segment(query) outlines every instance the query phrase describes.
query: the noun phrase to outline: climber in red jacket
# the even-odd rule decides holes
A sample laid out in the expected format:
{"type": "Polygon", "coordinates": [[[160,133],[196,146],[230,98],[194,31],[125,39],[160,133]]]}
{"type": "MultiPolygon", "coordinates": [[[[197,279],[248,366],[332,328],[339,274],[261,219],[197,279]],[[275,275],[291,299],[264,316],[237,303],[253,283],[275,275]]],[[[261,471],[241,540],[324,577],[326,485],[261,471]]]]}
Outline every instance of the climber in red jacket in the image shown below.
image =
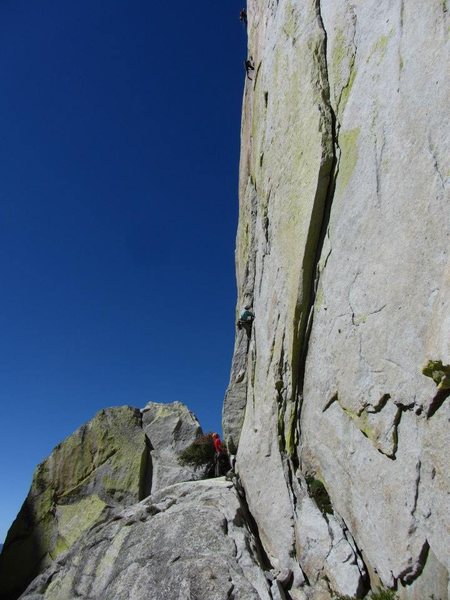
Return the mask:
{"type": "Polygon", "coordinates": [[[220,476],[220,471],[221,467],[220,462],[222,451],[222,443],[218,434],[214,432],[212,435],[215,452],[214,461],[214,471],[216,477],[220,476]]]}
{"type": "Polygon", "coordinates": [[[216,454],[216,455],[220,455],[222,452],[222,443],[220,437],[217,433],[213,433],[212,435],[214,447],[216,454]]]}

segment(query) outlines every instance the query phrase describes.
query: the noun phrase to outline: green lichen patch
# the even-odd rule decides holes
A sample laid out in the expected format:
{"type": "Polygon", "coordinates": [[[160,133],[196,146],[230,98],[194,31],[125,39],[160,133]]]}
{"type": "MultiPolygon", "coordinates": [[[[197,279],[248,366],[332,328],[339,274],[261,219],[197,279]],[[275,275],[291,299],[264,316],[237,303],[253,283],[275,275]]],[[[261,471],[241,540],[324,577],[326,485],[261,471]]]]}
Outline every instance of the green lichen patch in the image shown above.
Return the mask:
{"type": "Polygon", "coordinates": [[[342,409],[347,416],[354,421],[358,428],[363,434],[366,437],[372,441],[375,441],[377,437],[376,433],[369,423],[368,417],[368,413],[364,410],[360,412],[355,412],[344,406],[338,401],[342,409]]]}
{"type": "Polygon", "coordinates": [[[438,389],[443,390],[450,389],[450,365],[445,365],[440,361],[429,360],[422,368],[422,373],[426,376],[432,379],[435,383],[438,389]]]}
{"type": "Polygon", "coordinates": [[[335,41],[332,52],[331,68],[335,79],[340,89],[340,95],[337,101],[337,112],[341,115],[345,109],[347,103],[351,93],[356,76],[356,69],[355,65],[356,57],[351,46],[342,30],[338,30],[335,37],[335,41]]]}
{"type": "Polygon", "coordinates": [[[298,410],[297,401],[291,403],[290,413],[286,429],[285,440],[285,446],[286,452],[288,456],[293,457],[295,453],[298,443],[298,432],[297,428],[298,414],[298,410]]]}
{"type": "MultiPolygon", "coordinates": [[[[397,600],[398,598],[397,594],[392,590],[378,588],[378,590],[370,593],[366,596],[367,600],[397,600]]],[[[352,597],[347,595],[335,595],[332,600],[356,600],[356,597],[352,597]]]]}
{"type": "MultiPolygon", "coordinates": [[[[10,569],[8,590],[24,589],[39,570],[47,566],[48,557],[54,558],[71,547],[81,534],[98,520],[106,504],[126,505],[139,500],[141,481],[141,464],[146,451],[146,438],[141,426],[141,414],[139,410],[124,406],[101,411],[89,422],[56,447],[50,456],[37,467],[28,497],[7,537],[2,557],[3,565],[15,564],[22,565],[23,555],[28,562],[27,568],[10,569]]],[[[0,564],[0,578],[3,578],[3,568],[0,564]]]]}
{"type": "Polygon", "coordinates": [[[337,182],[337,189],[338,193],[342,193],[348,185],[351,179],[357,163],[359,151],[358,148],[358,142],[360,134],[360,128],[358,127],[353,129],[340,132],[339,139],[339,145],[341,152],[341,156],[339,166],[339,170],[337,182]]]}
{"type": "Polygon", "coordinates": [[[362,406],[357,412],[344,405],[337,394],[332,400],[337,402],[347,417],[352,420],[355,425],[365,437],[369,439],[377,450],[389,458],[395,459],[398,446],[398,426],[400,422],[402,411],[401,407],[397,407],[393,403],[387,404],[391,398],[390,394],[384,394],[376,405],[368,405],[362,406]],[[385,408],[388,413],[387,417],[389,425],[386,425],[386,419],[379,420],[378,416],[385,408]]]}
{"type": "Polygon", "coordinates": [[[60,505],[57,510],[58,526],[59,535],[57,545],[52,554],[53,558],[73,545],[73,544],[81,535],[85,531],[93,525],[98,520],[106,505],[98,496],[94,494],[75,503],[67,505],[60,505]]]}
{"type": "Polygon", "coordinates": [[[342,114],[348,101],[355,80],[356,74],[356,69],[352,63],[349,78],[346,85],[343,87],[339,104],[339,113],[342,114]]]}
{"type": "Polygon", "coordinates": [[[295,9],[290,2],[286,8],[285,15],[285,20],[282,29],[286,36],[295,40],[298,34],[299,20],[295,12],[295,9]]]}
{"type": "Polygon", "coordinates": [[[375,60],[377,65],[381,64],[385,56],[389,41],[392,37],[394,33],[394,30],[392,30],[386,35],[380,36],[377,40],[372,46],[366,61],[368,64],[371,60],[375,60]]]}
{"type": "Polygon", "coordinates": [[[335,40],[332,52],[332,66],[333,72],[335,76],[339,76],[343,62],[347,55],[347,45],[345,36],[343,31],[340,29],[336,31],[335,40]]]}

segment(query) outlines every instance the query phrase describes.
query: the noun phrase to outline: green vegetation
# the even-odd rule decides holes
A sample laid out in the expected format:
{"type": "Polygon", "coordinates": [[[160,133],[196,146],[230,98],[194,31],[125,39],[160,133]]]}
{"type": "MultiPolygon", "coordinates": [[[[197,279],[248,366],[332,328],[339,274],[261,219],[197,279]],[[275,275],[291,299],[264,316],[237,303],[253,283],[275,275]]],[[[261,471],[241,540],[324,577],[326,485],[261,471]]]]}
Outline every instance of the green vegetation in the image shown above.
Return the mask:
{"type": "Polygon", "coordinates": [[[371,600],[396,600],[397,596],[394,591],[379,588],[377,592],[373,593],[371,596],[371,600]]]}
{"type": "MultiPolygon", "coordinates": [[[[368,597],[366,595],[367,600],[397,600],[398,598],[397,594],[391,590],[383,589],[379,588],[378,591],[369,593],[368,597]]],[[[333,598],[333,600],[357,600],[350,596],[344,595],[338,595],[333,598]]]]}
{"type": "Polygon", "coordinates": [[[327,491],[323,483],[318,479],[311,475],[306,475],[305,479],[308,486],[309,495],[315,502],[318,507],[324,515],[329,514],[333,514],[333,509],[331,501],[327,491]]]}
{"type": "Polygon", "coordinates": [[[199,437],[179,455],[179,462],[184,465],[188,465],[196,467],[204,466],[214,462],[215,452],[212,435],[210,432],[209,434],[203,435],[199,437]]]}
{"type": "Polygon", "coordinates": [[[431,378],[440,389],[446,389],[450,388],[450,365],[445,365],[440,361],[436,361],[430,360],[422,367],[422,373],[426,376],[431,378]]]}
{"type": "MultiPolygon", "coordinates": [[[[216,452],[215,452],[212,433],[208,433],[199,437],[181,453],[178,460],[183,465],[187,465],[199,468],[207,468],[207,476],[214,476],[216,452]]],[[[229,470],[229,463],[227,450],[222,442],[222,452],[219,458],[220,474],[223,474],[229,470]]]]}

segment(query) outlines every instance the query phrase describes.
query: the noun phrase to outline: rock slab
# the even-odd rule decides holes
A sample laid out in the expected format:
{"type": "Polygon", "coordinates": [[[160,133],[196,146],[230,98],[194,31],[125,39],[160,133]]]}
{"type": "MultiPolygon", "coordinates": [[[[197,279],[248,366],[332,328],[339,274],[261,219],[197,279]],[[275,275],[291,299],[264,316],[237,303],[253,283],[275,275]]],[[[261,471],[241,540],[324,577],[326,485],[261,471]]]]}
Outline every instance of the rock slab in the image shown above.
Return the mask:
{"type": "Polygon", "coordinates": [[[258,550],[253,536],[246,523],[245,510],[231,484],[222,479],[172,485],[157,492],[141,502],[116,513],[106,522],[94,527],[51,567],[34,581],[22,596],[21,600],[67,600],[71,598],[106,600],[166,600],[170,598],[178,600],[270,600],[269,585],[257,561],[258,550]]]}

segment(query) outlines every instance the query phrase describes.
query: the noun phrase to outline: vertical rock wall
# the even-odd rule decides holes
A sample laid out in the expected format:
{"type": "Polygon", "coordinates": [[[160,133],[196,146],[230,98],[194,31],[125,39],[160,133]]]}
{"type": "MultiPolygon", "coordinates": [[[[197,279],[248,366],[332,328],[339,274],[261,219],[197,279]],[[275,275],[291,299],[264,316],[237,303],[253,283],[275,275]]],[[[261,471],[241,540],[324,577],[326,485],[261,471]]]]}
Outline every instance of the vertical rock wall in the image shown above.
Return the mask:
{"type": "Polygon", "coordinates": [[[240,215],[236,252],[239,307],[251,300],[256,316],[250,340],[239,332],[231,378],[224,408],[225,437],[239,445],[237,467],[266,552],[274,565],[294,570],[293,598],[307,588],[310,597],[329,598],[330,590],[360,596],[369,583],[397,587],[403,598],[447,597],[449,558],[448,401],[450,353],[449,180],[449,12],[445,1],[370,0],[352,3],[345,0],[249,0],[248,7],[249,58],[255,66],[244,92],[240,178],[240,215]],[[313,494],[320,482],[331,498],[334,514],[319,510],[313,494]]]}

